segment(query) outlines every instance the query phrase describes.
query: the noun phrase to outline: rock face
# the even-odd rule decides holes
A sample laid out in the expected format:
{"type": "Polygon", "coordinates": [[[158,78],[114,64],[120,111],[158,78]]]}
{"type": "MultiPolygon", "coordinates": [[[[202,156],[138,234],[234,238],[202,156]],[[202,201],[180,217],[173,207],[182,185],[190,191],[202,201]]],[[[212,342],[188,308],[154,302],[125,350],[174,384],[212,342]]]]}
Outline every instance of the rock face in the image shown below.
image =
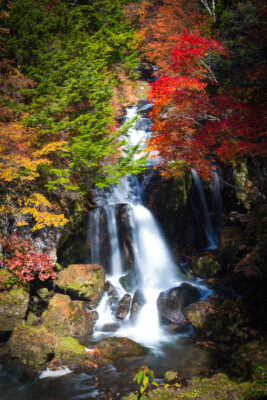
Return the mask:
{"type": "Polygon", "coordinates": [[[104,357],[109,358],[115,358],[124,357],[137,356],[145,354],[146,350],[144,347],[138,344],[132,340],[127,338],[121,337],[109,337],[111,338],[106,338],[102,340],[98,343],[96,347],[100,350],[104,357]]]}
{"type": "Polygon", "coordinates": [[[73,264],[64,269],[60,271],[55,281],[56,286],[63,290],[68,294],[79,298],[83,300],[87,300],[92,308],[95,306],[103,294],[105,281],[105,272],[104,268],[100,265],[96,264],[73,264]]]}
{"type": "Polygon", "coordinates": [[[21,324],[15,328],[10,339],[8,343],[9,349],[12,357],[17,359],[24,364],[34,367],[40,366],[44,364],[54,352],[55,346],[56,341],[53,335],[49,333],[44,327],[35,327],[24,324],[21,324]]]}
{"type": "Polygon", "coordinates": [[[229,299],[219,296],[212,295],[207,297],[206,299],[192,304],[185,308],[183,312],[188,321],[192,324],[195,329],[197,334],[203,338],[215,340],[224,342],[228,342],[247,338],[247,332],[248,318],[244,309],[242,303],[239,299],[229,299]]]}
{"type": "Polygon", "coordinates": [[[72,301],[68,295],[57,294],[49,301],[48,309],[44,312],[43,317],[43,324],[46,329],[57,336],[81,336],[87,334],[91,334],[93,330],[93,314],[85,310],[83,301],[72,301]]]}
{"type": "Polygon", "coordinates": [[[131,299],[131,295],[129,294],[125,294],[120,301],[115,315],[118,320],[122,320],[125,319],[129,311],[130,307],[131,299]]]}
{"type": "Polygon", "coordinates": [[[185,322],[182,313],[183,309],[190,304],[200,299],[200,293],[196,288],[191,285],[187,283],[182,283],[179,287],[175,287],[163,292],[161,292],[158,298],[157,303],[159,314],[160,319],[162,323],[169,323],[180,324],[185,322]]]}
{"type": "Polygon", "coordinates": [[[11,331],[17,326],[19,322],[24,319],[28,307],[29,301],[29,294],[26,289],[19,285],[15,285],[8,290],[0,291],[0,332],[4,332],[11,331]]]}

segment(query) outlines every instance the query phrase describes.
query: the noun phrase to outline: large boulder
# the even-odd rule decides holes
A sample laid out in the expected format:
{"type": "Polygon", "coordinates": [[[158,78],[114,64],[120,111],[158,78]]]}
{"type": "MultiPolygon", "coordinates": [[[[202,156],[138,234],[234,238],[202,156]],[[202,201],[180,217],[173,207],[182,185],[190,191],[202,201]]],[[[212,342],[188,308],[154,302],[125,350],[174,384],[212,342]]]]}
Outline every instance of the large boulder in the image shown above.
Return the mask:
{"type": "Polygon", "coordinates": [[[110,337],[101,340],[95,347],[102,353],[104,357],[109,358],[118,358],[123,357],[138,356],[142,355],[146,353],[146,349],[144,347],[130,339],[123,337],[110,337]]]}
{"type": "MultiPolygon", "coordinates": [[[[29,294],[28,290],[24,287],[20,285],[15,285],[8,289],[0,291],[0,332],[4,332],[11,331],[24,319],[29,303],[29,294]]],[[[7,281],[3,286],[7,287],[7,281]]]]}
{"type": "Polygon", "coordinates": [[[130,309],[131,297],[131,295],[129,294],[125,294],[120,301],[115,315],[118,320],[122,320],[125,319],[130,309]]]}
{"type": "Polygon", "coordinates": [[[212,295],[201,301],[191,304],[183,310],[183,312],[188,321],[193,325],[198,335],[206,339],[210,339],[218,341],[227,342],[244,339],[246,339],[248,335],[248,318],[246,312],[240,299],[225,298],[217,295],[212,295]]]}
{"type": "Polygon", "coordinates": [[[57,277],[55,280],[55,285],[66,293],[81,299],[88,301],[91,307],[95,306],[103,294],[105,282],[105,272],[104,268],[100,265],[96,264],[73,264],[59,272],[57,277]]]}
{"type": "Polygon", "coordinates": [[[24,323],[22,323],[15,328],[10,339],[8,343],[10,353],[13,358],[18,359],[22,363],[28,365],[32,367],[38,367],[42,365],[48,361],[51,356],[53,356],[56,342],[55,337],[47,331],[45,327],[41,326],[33,327],[35,326],[30,326],[24,323]]]}
{"type": "Polygon", "coordinates": [[[200,294],[198,290],[193,286],[187,283],[182,283],[180,286],[172,288],[166,291],[160,293],[157,301],[157,305],[159,313],[160,321],[163,323],[184,324],[185,320],[182,314],[183,309],[190,304],[199,300],[200,298],[200,294]]]}
{"type": "Polygon", "coordinates": [[[44,312],[43,317],[43,324],[48,331],[58,336],[79,336],[87,334],[91,334],[93,330],[93,315],[90,311],[86,310],[82,301],[72,301],[68,295],[59,294],[55,294],[49,302],[48,309],[44,312]]]}

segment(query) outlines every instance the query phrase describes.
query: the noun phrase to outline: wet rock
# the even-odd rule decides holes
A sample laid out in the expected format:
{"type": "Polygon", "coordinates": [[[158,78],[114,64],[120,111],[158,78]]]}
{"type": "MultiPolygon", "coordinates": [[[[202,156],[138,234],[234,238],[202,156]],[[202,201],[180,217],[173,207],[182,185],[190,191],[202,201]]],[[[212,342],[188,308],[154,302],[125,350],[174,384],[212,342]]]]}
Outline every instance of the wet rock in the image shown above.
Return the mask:
{"type": "Polygon", "coordinates": [[[131,308],[131,312],[130,316],[131,320],[135,320],[139,310],[145,303],[145,301],[143,293],[138,289],[137,289],[134,294],[131,308]]]}
{"type": "Polygon", "coordinates": [[[142,346],[130,339],[123,337],[109,337],[111,338],[106,338],[100,341],[95,347],[102,353],[104,357],[109,358],[118,358],[123,357],[138,356],[142,355],[146,353],[146,349],[142,346]]]}
{"type": "Polygon", "coordinates": [[[191,304],[183,310],[183,312],[188,321],[192,324],[195,329],[197,334],[201,337],[208,339],[225,342],[235,341],[248,338],[248,317],[240,299],[229,299],[219,296],[212,295],[201,301],[191,304]]]}
{"type": "Polygon", "coordinates": [[[60,271],[55,281],[55,285],[59,288],[63,290],[68,294],[88,301],[91,307],[95,306],[103,294],[105,281],[105,272],[104,268],[100,265],[96,264],[73,264],[64,269],[60,271]]]}
{"type": "Polygon", "coordinates": [[[216,260],[213,254],[207,254],[198,258],[192,262],[190,268],[191,272],[200,277],[204,278],[211,277],[215,275],[222,270],[222,267],[218,260],[216,260]]]}
{"type": "Polygon", "coordinates": [[[130,271],[129,273],[119,278],[119,281],[123,288],[128,292],[132,292],[134,289],[136,285],[136,277],[134,271],[130,271]]]}
{"type": "Polygon", "coordinates": [[[119,323],[108,323],[110,324],[105,324],[101,329],[101,331],[106,332],[112,332],[116,331],[120,327],[119,323]]]}
{"type": "MultiPolygon", "coordinates": [[[[11,331],[24,319],[29,303],[29,294],[26,288],[20,285],[14,285],[8,290],[0,291],[0,332],[4,332],[11,331]]],[[[7,280],[5,284],[7,286],[7,280]]]]}
{"type": "Polygon", "coordinates": [[[118,308],[117,307],[119,300],[119,295],[115,287],[108,281],[105,284],[105,289],[107,292],[109,299],[109,304],[112,310],[114,311],[118,308]]]}
{"type": "Polygon", "coordinates": [[[121,320],[125,319],[128,314],[130,307],[131,299],[131,295],[129,294],[125,294],[120,301],[115,315],[117,319],[121,320]]]}
{"type": "Polygon", "coordinates": [[[72,301],[68,295],[57,294],[49,301],[48,309],[44,312],[43,317],[43,324],[46,329],[57,336],[81,336],[87,334],[91,334],[93,331],[93,317],[92,313],[85,309],[83,301],[72,301]]]}
{"type": "Polygon", "coordinates": [[[124,269],[128,270],[133,267],[134,257],[134,253],[132,236],[131,223],[131,207],[127,204],[117,204],[116,207],[116,217],[118,225],[118,236],[121,255],[122,263],[124,269]]]}
{"type": "Polygon", "coordinates": [[[13,358],[17,359],[24,364],[28,365],[32,367],[37,367],[42,365],[47,362],[49,358],[53,356],[56,342],[54,336],[48,332],[46,328],[42,326],[40,327],[29,326],[29,325],[22,323],[15,328],[10,339],[8,343],[10,353],[13,358]]]}
{"type": "Polygon", "coordinates": [[[161,322],[167,324],[165,323],[183,324],[187,322],[182,314],[183,309],[190,304],[200,299],[200,293],[196,288],[191,285],[187,283],[182,283],[179,287],[175,287],[166,291],[160,293],[157,301],[157,305],[161,322]]]}

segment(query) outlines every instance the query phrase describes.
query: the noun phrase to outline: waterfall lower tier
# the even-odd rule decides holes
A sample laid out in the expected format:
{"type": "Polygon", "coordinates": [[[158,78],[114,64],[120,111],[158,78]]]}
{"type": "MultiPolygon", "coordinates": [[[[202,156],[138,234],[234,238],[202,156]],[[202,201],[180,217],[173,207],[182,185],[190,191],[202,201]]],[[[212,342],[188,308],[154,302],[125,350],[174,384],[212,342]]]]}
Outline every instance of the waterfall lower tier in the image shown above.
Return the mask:
{"type": "Polygon", "coordinates": [[[114,304],[112,309],[112,302],[116,296],[117,302],[129,291],[132,297],[132,303],[129,307],[128,315],[123,321],[119,322],[120,328],[116,331],[116,335],[126,336],[147,345],[159,342],[164,339],[164,332],[160,326],[156,301],[160,292],[180,284],[181,280],[179,273],[163,235],[155,219],[149,210],[142,205],[140,187],[137,179],[132,177],[125,177],[119,186],[114,187],[108,195],[98,193],[98,199],[103,208],[97,208],[90,217],[89,224],[95,224],[89,227],[89,241],[91,245],[91,259],[95,263],[101,262],[105,258],[106,262],[105,268],[110,271],[107,277],[113,289],[113,297],[105,295],[100,304],[98,310],[100,317],[96,324],[96,332],[118,324],[116,312],[118,305],[114,304]],[[108,238],[109,257],[102,257],[106,243],[95,239],[94,235],[102,231],[106,230],[104,237],[108,238]],[[138,306],[138,312],[133,317],[133,297],[137,290],[142,298],[142,304],[138,306]],[[127,275],[131,281],[126,288],[119,278],[127,275]],[[127,258],[125,254],[132,257],[132,262],[128,264],[126,269],[122,260],[127,258]],[[104,212],[105,218],[99,218],[104,212]],[[126,203],[119,203],[126,200],[126,203]],[[96,250],[93,246],[98,246],[96,250]]]}

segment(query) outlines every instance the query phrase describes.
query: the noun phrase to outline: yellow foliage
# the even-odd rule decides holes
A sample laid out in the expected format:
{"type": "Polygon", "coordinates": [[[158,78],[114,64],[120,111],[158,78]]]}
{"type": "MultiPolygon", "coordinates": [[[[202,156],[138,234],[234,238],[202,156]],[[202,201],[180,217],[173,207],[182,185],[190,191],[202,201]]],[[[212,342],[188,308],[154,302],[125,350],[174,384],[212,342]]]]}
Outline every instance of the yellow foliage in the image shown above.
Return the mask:
{"type": "Polygon", "coordinates": [[[7,195],[4,199],[4,203],[0,207],[0,214],[4,214],[6,213],[11,214],[18,219],[16,225],[19,227],[26,225],[29,223],[24,219],[29,215],[33,217],[35,223],[31,230],[34,231],[44,228],[46,226],[50,226],[61,227],[65,225],[69,220],[61,213],[56,213],[56,207],[49,202],[46,197],[41,194],[36,192],[27,197],[23,196],[18,199],[14,196],[7,195]]]}

